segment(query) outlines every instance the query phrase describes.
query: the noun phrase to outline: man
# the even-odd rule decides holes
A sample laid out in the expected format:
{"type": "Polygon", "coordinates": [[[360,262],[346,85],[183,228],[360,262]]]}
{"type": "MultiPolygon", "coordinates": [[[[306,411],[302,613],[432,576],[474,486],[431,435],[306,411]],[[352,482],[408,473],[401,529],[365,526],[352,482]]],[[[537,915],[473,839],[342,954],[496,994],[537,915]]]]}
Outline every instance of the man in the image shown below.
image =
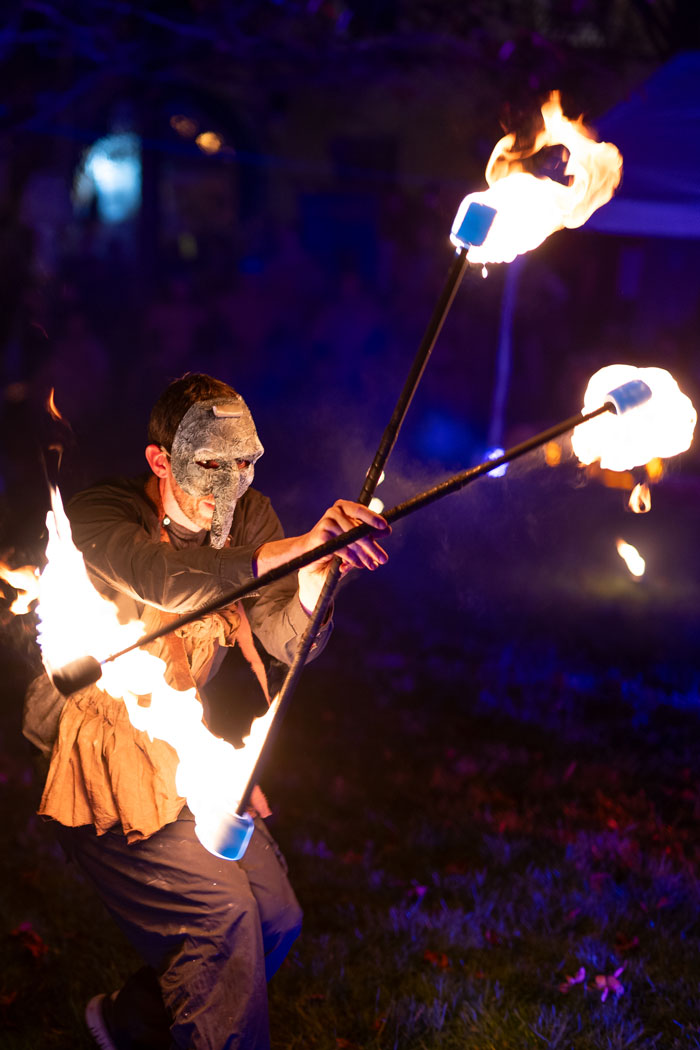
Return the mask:
{"type": "MultiPolygon", "coordinates": [[[[257,809],[254,834],[241,862],[222,861],[206,851],[194,835],[193,817],[175,786],[176,754],[168,744],[132,727],[124,704],[91,686],[68,699],[63,710],[39,812],[57,821],[64,846],[92,880],[107,907],[147,964],[117,995],[94,997],[86,1011],[88,1026],[103,1050],[167,1050],[170,1046],[203,1050],[262,1050],[269,1046],[266,981],[279,968],[300,928],[301,911],[286,877],[285,863],[261,818],[267,807],[260,792],[253,799],[257,809]]],[[[251,487],[255,463],[263,451],[246,404],[232,388],[206,375],[190,374],[172,383],[153,407],[145,455],[152,472],[149,478],[104,483],[75,497],[68,509],[73,535],[97,589],[115,602],[123,619],[140,618],[149,631],[176,614],[191,611],[363,521],[384,532],[385,520],[359,504],[340,500],[304,535],[286,539],[267,498],[251,487]]],[[[270,657],[289,664],[323,585],[328,559],[267,587],[237,606],[220,611],[156,642],[151,648],[167,662],[166,678],[176,689],[201,688],[219,666],[225,646],[250,628],[270,657]]],[[[342,551],[343,568],[375,568],[388,558],[375,538],[367,538],[342,551]]],[[[326,622],[318,636],[317,651],[324,645],[331,626],[326,622]]]]}

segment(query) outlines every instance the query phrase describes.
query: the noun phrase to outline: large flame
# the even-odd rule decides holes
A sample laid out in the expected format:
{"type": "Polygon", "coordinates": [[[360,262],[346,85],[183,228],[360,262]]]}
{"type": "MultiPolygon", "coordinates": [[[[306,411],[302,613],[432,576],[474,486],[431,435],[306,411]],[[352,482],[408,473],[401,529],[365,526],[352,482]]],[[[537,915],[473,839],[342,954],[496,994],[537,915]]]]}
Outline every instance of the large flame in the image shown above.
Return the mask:
{"type": "Polygon", "coordinates": [[[0,562],[0,579],[4,580],[17,591],[17,595],[10,606],[10,612],[15,615],[24,615],[30,611],[31,604],[39,598],[39,570],[33,566],[24,566],[13,569],[4,562],[0,562]]]}
{"type": "MultiPolygon", "coordinates": [[[[165,663],[143,649],[137,649],[105,665],[97,687],[124,702],[133,726],[172,745],[180,758],[175,782],[178,790],[187,800],[198,824],[210,827],[236,810],[263,746],[278,703],[274,701],[264,716],[255,720],[244,748],[238,749],[211,734],[202,721],[202,708],[193,689],[176,692],[164,679],[165,663]],[[142,698],[150,693],[150,703],[144,707],[142,698]]],[[[48,672],[86,654],[99,660],[136,642],[146,631],[139,620],[125,625],[119,622],[115,605],[98,594],[89,579],[82,556],[72,542],[70,527],[57,490],[52,491],[52,510],[47,517],[48,533],[47,564],[39,580],[39,638],[44,662],[48,672]]]]}
{"type": "Polygon", "coordinates": [[[497,213],[483,245],[469,247],[467,257],[470,262],[485,264],[511,261],[517,256],[535,248],[552,233],[565,227],[574,228],[583,225],[596,209],[610,200],[622,176],[622,156],[612,143],[596,141],[581,119],[572,122],[562,114],[559,92],[553,92],[541,109],[544,125],[530,149],[515,150],[516,134],[508,134],[497,143],[487,164],[486,175],[489,190],[469,194],[462,202],[452,228],[451,240],[457,247],[461,245],[457,233],[471,201],[493,207],[497,213]],[[538,177],[526,171],[524,162],[543,148],[562,145],[570,153],[563,174],[569,178],[569,184],[565,185],[548,177],[538,177]]]}
{"type": "Polygon", "coordinates": [[[583,412],[592,411],[604,404],[608,392],[633,379],[642,380],[652,390],[652,396],[647,402],[621,415],[606,413],[575,428],[572,435],[573,451],[582,463],[588,464],[600,459],[600,468],[621,471],[644,465],[655,458],[669,458],[687,450],[691,444],[697,417],[696,411],[690,399],[680,391],[677,383],[667,370],[659,368],[639,368],[629,365],[610,365],[599,370],[590,380],[585,394],[583,412]]]}

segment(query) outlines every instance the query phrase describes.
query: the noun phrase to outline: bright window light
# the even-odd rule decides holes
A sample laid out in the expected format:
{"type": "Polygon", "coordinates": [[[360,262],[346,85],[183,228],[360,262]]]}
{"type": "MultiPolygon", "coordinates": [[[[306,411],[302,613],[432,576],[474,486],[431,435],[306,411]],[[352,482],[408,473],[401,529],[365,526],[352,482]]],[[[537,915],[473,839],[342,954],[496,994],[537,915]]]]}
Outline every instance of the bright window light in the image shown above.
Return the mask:
{"type": "Polygon", "coordinates": [[[117,133],[100,138],[86,152],[74,183],[73,200],[76,208],[82,209],[90,206],[95,198],[99,218],[106,223],[119,223],[133,216],[139,208],[141,200],[141,182],[142,174],[140,141],[137,135],[130,133],[117,133]]]}

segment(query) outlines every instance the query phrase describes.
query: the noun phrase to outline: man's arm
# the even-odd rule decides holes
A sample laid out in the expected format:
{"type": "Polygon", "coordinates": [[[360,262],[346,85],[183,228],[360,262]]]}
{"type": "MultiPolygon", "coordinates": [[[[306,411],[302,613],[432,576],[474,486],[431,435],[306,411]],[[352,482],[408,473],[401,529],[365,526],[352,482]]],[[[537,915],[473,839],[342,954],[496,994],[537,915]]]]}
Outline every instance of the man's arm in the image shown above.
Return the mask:
{"type": "MultiPolygon", "coordinates": [[[[292,558],[311,550],[361,523],[369,523],[380,533],[386,534],[391,530],[383,518],[363,505],[345,500],[339,500],[328,509],[310,531],[300,536],[267,542],[256,551],[253,568],[257,577],[292,558]]],[[[354,568],[366,568],[373,570],[388,561],[388,556],[375,538],[368,536],[337,552],[342,562],[341,571],[346,572],[354,568]]],[[[307,613],[311,614],[321,592],[332,559],[331,555],[299,571],[299,595],[301,603],[307,613]]]]}
{"type": "MultiPolygon", "coordinates": [[[[258,594],[243,601],[251,628],[269,655],[286,664],[291,663],[300,638],[308,623],[308,615],[300,603],[296,575],[292,574],[262,588],[258,594]]],[[[250,490],[237,510],[230,539],[234,545],[254,543],[256,552],[280,544],[282,550],[289,542],[284,536],[281,524],[268,499],[255,490],[250,490]]],[[[324,648],[332,627],[330,620],[320,632],[314,652],[314,657],[324,648]]],[[[257,568],[257,558],[253,563],[257,568]]]]}
{"type": "Polygon", "coordinates": [[[217,599],[251,579],[253,575],[252,561],[259,542],[219,550],[209,547],[176,549],[151,535],[143,500],[136,490],[130,491],[116,484],[100,486],[83,492],[71,501],[68,511],[74,542],[83,554],[87,567],[100,584],[129,596],[138,601],[175,613],[189,612],[217,599]]]}
{"type": "MultiPolygon", "coordinates": [[[[245,603],[252,629],[268,653],[284,663],[290,664],[322,588],[331,559],[327,557],[301,571],[295,576],[289,576],[263,588],[258,597],[245,603]]],[[[353,527],[359,519],[351,516],[357,505],[348,501],[339,501],[323,515],[310,531],[301,536],[285,538],[277,516],[266,498],[253,491],[255,499],[246,504],[243,519],[234,522],[233,541],[257,539],[259,543],[254,561],[257,576],[353,527]]],[[[372,541],[355,545],[341,554],[344,566],[375,566],[386,560],[386,554],[372,541]]],[[[332,625],[329,618],[320,630],[312,651],[314,658],[324,649],[332,625]]],[[[369,523],[385,525],[382,518],[365,508],[359,506],[359,512],[369,523]]]]}
{"type": "MultiPolygon", "coordinates": [[[[216,549],[208,546],[178,550],[154,537],[158,525],[142,494],[116,484],[96,487],[77,496],[68,507],[74,541],[94,578],[106,587],[128,595],[134,599],[174,613],[189,612],[219,598],[262,572],[318,545],[353,526],[359,519],[384,524],[382,519],[367,509],[346,501],[338,501],[307,534],[284,539],[280,524],[266,497],[251,489],[242,500],[232,531],[232,546],[216,549]]],[[[299,588],[293,575],[263,589],[257,598],[246,604],[251,626],[269,654],[289,664],[322,586],[331,559],[327,558],[299,572],[299,588]]],[[[386,560],[386,555],[374,541],[364,540],[341,552],[344,566],[374,566],[386,560]]]]}

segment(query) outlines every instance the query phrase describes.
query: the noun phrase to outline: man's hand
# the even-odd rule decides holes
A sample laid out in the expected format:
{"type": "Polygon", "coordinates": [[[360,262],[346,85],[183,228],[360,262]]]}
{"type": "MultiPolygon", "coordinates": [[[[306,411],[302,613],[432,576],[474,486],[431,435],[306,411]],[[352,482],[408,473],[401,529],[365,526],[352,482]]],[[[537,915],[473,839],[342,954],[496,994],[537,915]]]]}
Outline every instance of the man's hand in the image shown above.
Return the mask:
{"type": "MultiPolygon", "coordinates": [[[[308,546],[304,549],[309,550],[351,529],[361,523],[368,523],[385,534],[391,531],[390,527],[382,517],[361,504],[345,500],[338,500],[322,517],[307,535],[308,546]]],[[[341,560],[341,574],[356,568],[367,568],[372,571],[388,561],[388,555],[375,538],[370,535],[335,553],[341,560]]],[[[324,584],[333,554],[316,562],[299,571],[299,597],[302,605],[309,614],[315,606],[324,584]]]]}
{"type": "MultiPolygon", "coordinates": [[[[361,504],[345,500],[338,500],[305,535],[266,543],[256,553],[255,574],[259,575],[300,554],[305,553],[362,523],[368,523],[386,536],[392,530],[382,517],[361,504]]],[[[388,555],[373,536],[367,536],[336,552],[342,563],[341,573],[356,568],[366,568],[373,570],[388,561],[388,555]]],[[[333,555],[329,555],[299,571],[299,596],[302,605],[308,613],[312,611],[322,590],[333,555]]]]}

